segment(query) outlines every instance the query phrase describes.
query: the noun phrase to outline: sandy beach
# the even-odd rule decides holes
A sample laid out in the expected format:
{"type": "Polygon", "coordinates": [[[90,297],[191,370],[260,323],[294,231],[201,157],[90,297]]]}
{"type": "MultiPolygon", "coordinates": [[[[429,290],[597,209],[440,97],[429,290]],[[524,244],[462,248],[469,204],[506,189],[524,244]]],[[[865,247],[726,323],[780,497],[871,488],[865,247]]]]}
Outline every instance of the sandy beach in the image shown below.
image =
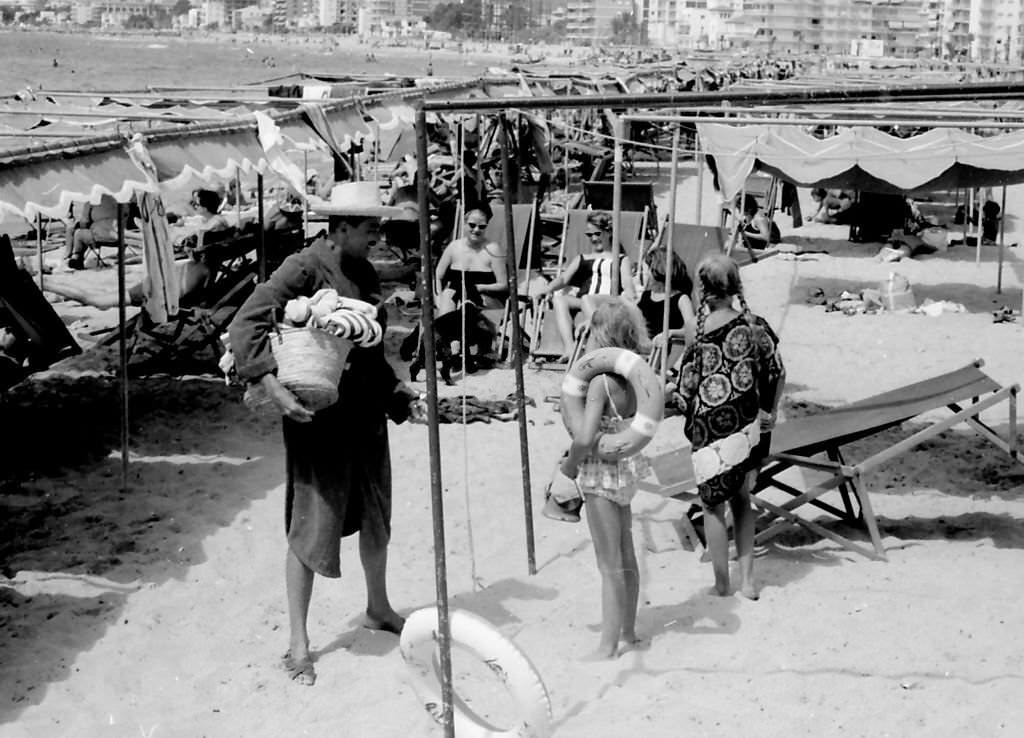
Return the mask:
{"type": "MultiPolygon", "coordinates": [[[[960,425],[866,478],[889,562],[870,561],[798,529],[757,550],[761,600],[710,597],[711,567],[681,545],[671,524],[687,505],[642,492],[634,502],[634,529],[641,566],[640,627],[651,646],[599,665],[576,660],[597,642],[600,583],[587,528],[535,517],[537,575],[528,575],[517,424],[441,425],[449,593],[452,606],[481,615],[531,657],[550,694],[557,737],[640,736],[1017,736],[1024,730],[1024,644],[1024,466],[960,425]]],[[[291,683],[277,665],[288,639],[284,594],[283,451],[277,422],[256,417],[243,407],[239,391],[212,377],[153,377],[132,382],[130,489],[121,491],[116,379],[57,367],[11,392],[3,427],[8,472],[0,499],[0,735],[149,737],[338,736],[361,738],[441,735],[411,690],[395,637],[362,628],[364,589],[354,539],[343,544],[342,581],[317,580],[310,623],[319,679],[312,689],[291,683]]],[[[1002,294],[995,293],[998,248],[955,246],[947,253],[893,264],[876,261],[877,245],[848,243],[844,227],[816,225],[793,230],[788,216],[778,216],[788,248],[828,252],[767,258],[742,270],[748,302],[778,331],[789,376],[784,411],[791,417],[843,404],[984,359],[986,372],[1002,385],[1022,382],[1022,321],[993,323],[992,311],[1005,304],[1019,311],[1024,271],[1018,248],[1007,248],[1002,294]],[[816,286],[830,295],[876,285],[894,270],[908,278],[919,303],[928,298],[962,304],[965,312],[844,315],[804,301],[816,286]]],[[[433,604],[435,595],[426,428],[409,424],[391,428],[395,512],[389,583],[394,603],[404,613],[433,604]]],[[[558,392],[558,373],[526,369],[533,509],[539,510],[544,482],[567,437],[555,409],[543,399],[558,392]]],[[[512,709],[488,671],[456,651],[456,690],[477,709],[500,724],[512,709]]],[[[515,390],[512,370],[499,369],[467,378],[464,391],[489,400],[515,390]]],[[[931,415],[850,446],[853,462],[923,427],[931,415]]],[[[678,417],[663,422],[649,454],[686,446],[678,417]]],[[[680,177],[679,220],[692,219],[696,181],[691,168],[680,177]]],[[[1024,241],[1017,187],[1008,200],[1007,243],[1024,241]]],[[[68,305],[58,307],[80,331],[105,318],[68,305]]],[[[1005,431],[1008,419],[1004,404],[984,417],[996,430],[1005,431]]],[[[715,217],[717,205],[710,190],[703,197],[705,223],[715,217]]]]}

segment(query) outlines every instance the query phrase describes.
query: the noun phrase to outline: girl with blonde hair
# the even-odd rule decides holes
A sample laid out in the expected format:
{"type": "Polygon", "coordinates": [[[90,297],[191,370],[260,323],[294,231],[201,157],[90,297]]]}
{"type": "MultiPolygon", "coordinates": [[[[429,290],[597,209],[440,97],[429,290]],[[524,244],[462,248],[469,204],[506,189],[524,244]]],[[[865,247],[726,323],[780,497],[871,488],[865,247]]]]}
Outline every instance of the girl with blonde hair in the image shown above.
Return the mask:
{"type": "MultiPolygon", "coordinates": [[[[578,520],[579,499],[584,501],[602,583],[602,625],[600,643],[589,659],[613,659],[620,653],[620,643],[628,649],[638,642],[635,626],[639,588],[639,571],[632,536],[630,503],[636,491],[636,480],[646,474],[644,458],[640,454],[607,462],[596,455],[596,446],[600,434],[623,431],[636,411],[636,398],[623,376],[604,374],[593,379],[589,384],[584,415],[575,427],[568,427],[573,440],[550,487],[544,511],[546,516],[562,520],[578,520]]],[[[636,306],[619,298],[598,304],[592,317],[587,351],[616,346],[642,355],[649,352],[650,344],[643,318],[636,306]]]]}

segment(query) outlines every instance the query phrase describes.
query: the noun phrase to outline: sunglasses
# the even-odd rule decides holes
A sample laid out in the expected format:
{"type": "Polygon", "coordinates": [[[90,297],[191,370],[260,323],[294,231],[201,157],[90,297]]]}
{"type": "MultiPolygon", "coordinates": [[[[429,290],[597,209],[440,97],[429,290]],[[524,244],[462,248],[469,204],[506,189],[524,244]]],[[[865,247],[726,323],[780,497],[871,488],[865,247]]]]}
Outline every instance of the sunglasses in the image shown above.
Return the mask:
{"type": "Polygon", "coordinates": [[[593,231],[591,232],[585,232],[585,236],[591,239],[599,238],[603,236],[603,231],[593,231]]]}
{"type": "Polygon", "coordinates": [[[467,228],[474,230],[478,230],[482,231],[486,229],[487,225],[483,224],[467,223],[467,228]]]}

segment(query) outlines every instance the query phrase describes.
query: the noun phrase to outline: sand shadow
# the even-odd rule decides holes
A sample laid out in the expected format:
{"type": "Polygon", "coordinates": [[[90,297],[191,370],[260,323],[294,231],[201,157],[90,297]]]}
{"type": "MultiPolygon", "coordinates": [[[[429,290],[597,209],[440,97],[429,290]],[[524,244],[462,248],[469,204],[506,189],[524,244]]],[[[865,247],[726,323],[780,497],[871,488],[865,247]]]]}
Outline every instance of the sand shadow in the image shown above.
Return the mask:
{"type": "MultiPolygon", "coordinates": [[[[882,516],[877,519],[879,531],[884,543],[886,538],[894,538],[911,544],[931,540],[960,541],[976,541],[991,540],[996,548],[1024,549],[1024,520],[1007,514],[977,512],[958,515],[933,517],[911,516],[899,520],[882,516]]],[[[773,538],[773,544],[780,547],[789,547],[789,553],[794,554],[803,547],[819,543],[821,539],[814,533],[800,526],[794,526],[773,538]]],[[[828,530],[839,534],[870,548],[872,543],[865,529],[838,520],[821,518],[815,521],[828,530]]],[[[805,550],[808,554],[827,555],[829,550],[816,549],[812,551],[805,550]]],[[[906,545],[885,547],[888,552],[906,545]]],[[[840,553],[846,550],[835,546],[835,552],[840,553]]]]}
{"type": "MultiPolygon", "coordinates": [[[[119,385],[107,376],[53,376],[31,379],[12,390],[0,404],[4,420],[0,444],[7,455],[0,484],[0,561],[8,578],[20,571],[75,577],[102,577],[112,583],[156,584],[185,577],[192,566],[206,561],[205,538],[232,524],[237,515],[283,480],[283,450],[272,423],[252,415],[240,402],[236,391],[216,381],[167,377],[131,383],[130,460],[127,491],[121,488],[119,385]]],[[[0,722],[13,720],[24,706],[41,702],[48,682],[66,678],[77,650],[88,650],[120,614],[126,596],[104,593],[101,611],[77,624],[71,644],[62,637],[60,652],[46,649],[53,609],[45,597],[23,598],[13,589],[13,596],[0,601],[0,621],[16,624],[23,636],[0,641],[0,660],[12,674],[39,676],[23,701],[0,706],[0,722]]],[[[92,594],[69,598],[63,610],[91,610],[92,594]]]]}

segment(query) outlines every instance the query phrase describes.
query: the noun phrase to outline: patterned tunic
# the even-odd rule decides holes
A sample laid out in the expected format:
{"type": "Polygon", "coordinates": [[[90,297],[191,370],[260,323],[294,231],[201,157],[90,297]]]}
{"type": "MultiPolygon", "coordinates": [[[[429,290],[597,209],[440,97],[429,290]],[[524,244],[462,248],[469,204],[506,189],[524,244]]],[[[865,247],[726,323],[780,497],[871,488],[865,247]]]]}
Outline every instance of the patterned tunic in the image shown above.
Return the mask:
{"type": "Polygon", "coordinates": [[[739,491],[747,473],[761,462],[753,452],[761,441],[759,411],[771,412],[783,365],[777,349],[779,340],[765,320],[749,313],[737,317],[702,336],[699,344],[689,349],[684,357],[681,379],[682,394],[687,401],[684,430],[692,445],[694,470],[701,500],[708,506],[715,506],[729,499],[739,491]]]}

